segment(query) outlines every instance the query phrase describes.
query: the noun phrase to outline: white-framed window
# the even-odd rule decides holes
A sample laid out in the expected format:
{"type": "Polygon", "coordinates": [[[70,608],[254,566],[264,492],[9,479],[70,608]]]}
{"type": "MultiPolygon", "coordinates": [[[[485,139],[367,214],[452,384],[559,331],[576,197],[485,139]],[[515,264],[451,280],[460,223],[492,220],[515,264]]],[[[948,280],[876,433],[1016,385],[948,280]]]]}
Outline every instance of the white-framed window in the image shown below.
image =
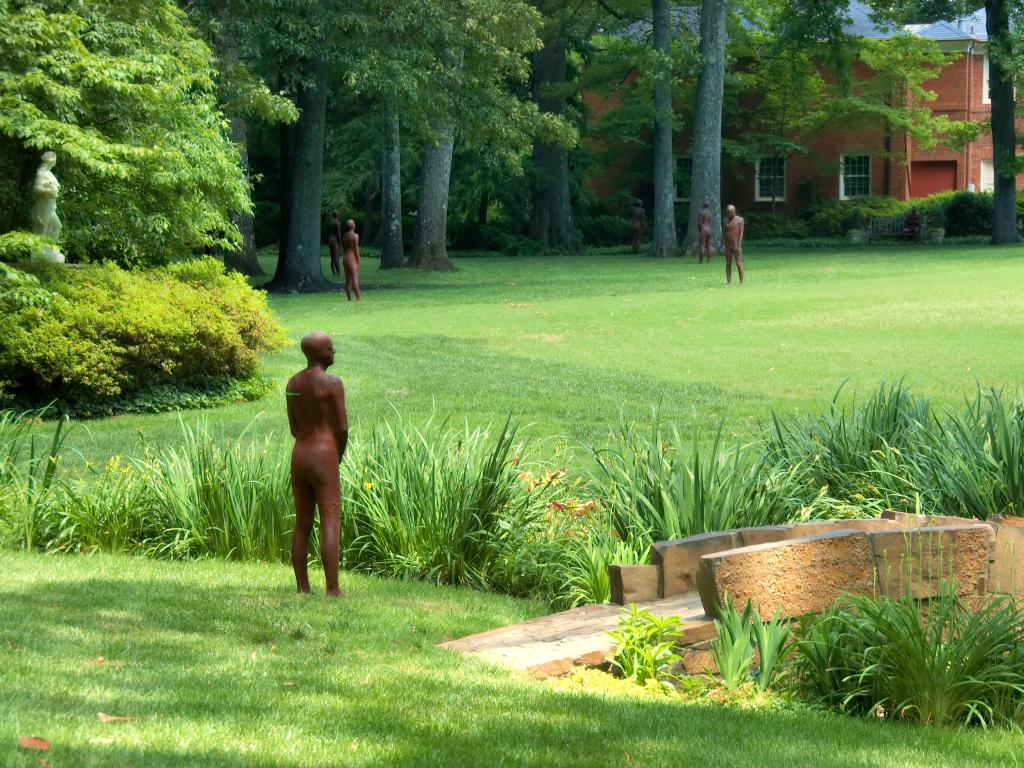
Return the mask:
{"type": "Polygon", "coordinates": [[[993,192],[995,184],[995,176],[994,161],[981,161],[980,180],[980,192],[993,192]]]}
{"type": "Polygon", "coordinates": [[[866,154],[860,155],[847,154],[841,156],[840,183],[840,195],[843,199],[871,194],[871,156],[866,154]]]}
{"type": "Polygon", "coordinates": [[[786,195],[786,159],[778,157],[762,157],[757,160],[755,167],[755,201],[785,201],[786,195]]]}
{"type": "Polygon", "coordinates": [[[982,104],[990,104],[990,64],[988,52],[986,52],[983,57],[982,95],[982,104]]]}
{"type": "Polygon", "coordinates": [[[676,195],[675,199],[678,201],[689,201],[691,192],[693,164],[692,156],[675,156],[675,172],[674,179],[676,191],[676,195]]]}
{"type": "MultiPolygon", "coordinates": [[[[991,104],[990,85],[990,59],[988,53],[984,54],[983,61],[982,104],[991,104]]],[[[1014,87],[1014,98],[1017,99],[1017,88],[1015,82],[1014,87]]],[[[1007,77],[1006,72],[1004,69],[1004,77],[1007,77]]]]}

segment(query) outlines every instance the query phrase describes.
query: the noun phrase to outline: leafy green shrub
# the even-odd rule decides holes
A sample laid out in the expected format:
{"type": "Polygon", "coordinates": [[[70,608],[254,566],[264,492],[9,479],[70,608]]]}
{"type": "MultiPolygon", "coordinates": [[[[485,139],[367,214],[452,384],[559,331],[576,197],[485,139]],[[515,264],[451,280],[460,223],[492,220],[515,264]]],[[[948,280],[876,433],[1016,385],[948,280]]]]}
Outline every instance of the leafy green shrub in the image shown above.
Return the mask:
{"type": "Polygon", "coordinates": [[[900,215],[909,210],[910,206],[907,202],[885,197],[869,197],[865,196],[842,200],[828,200],[816,209],[809,221],[809,231],[816,236],[842,236],[852,229],[862,229],[868,225],[871,217],[878,216],[883,217],[900,215]]]}
{"type": "Polygon", "coordinates": [[[609,633],[616,646],[610,662],[619,676],[634,680],[642,686],[651,681],[670,688],[670,680],[675,679],[674,668],[682,660],[677,650],[678,642],[682,635],[679,618],[672,616],[657,616],[646,610],[638,609],[636,605],[630,605],[619,619],[619,628],[609,633]]]}
{"type": "Polygon", "coordinates": [[[599,247],[610,246],[620,246],[628,244],[632,241],[632,226],[628,217],[599,214],[591,216],[579,216],[573,219],[585,244],[599,247]]]}
{"type": "MultiPolygon", "coordinates": [[[[225,274],[219,262],[209,259],[142,272],[127,272],[111,264],[72,268],[39,263],[25,267],[49,296],[45,307],[23,299],[0,317],[0,379],[5,380],[21,405],[32,405],[57,400],[72,408],[77,402],[88,405],[84,412],[106,413],[116,409],[117,399],[150,388],[171,385],[195,385],[211,377],[250,378],[260,369],[260,354],[283,344],[283,335],[262,294],[251,289],[240,274],[225,274]]],[[[12,289],[0,289],[0,300],[12,305],[12,289]]]]}
{"type": "Polygon", "coordinates": [[[55,401],[48,411],[49,415],[58,414],[80,419],[89,419],[124,414],[156,413],[183,410],[209,409],[235,403],[256,401],[265,397],[278,386],[274,379],[258,375],[242,378],[235,378],[229,375],[199,376],[185,382],[158,384],[145,386],[116,398],[106,397],[82,397],[72,401],[55,401]]]}
{"type": "MultiPolygon", "coordinates": [[[[33,275],[27,274],[0,261],[0,314],[9,315],[24,309],[43,309],[49,306],[55,295],[41,286],[40,281],[33,275]]],[[[6,404],[14,398],[14,385],[0,368],[0,405],[6,404]]],[[[0,330],[3,326],[3,321],[0,321],[0,330]]]]}
{"type": "Polygon", "coordinates": [[[801,239],[787,238],[758,239],[751,244],[759,248],[783,248],[787,249],[806,248],[825,249],[849,247],[851,243],[848,237],[827,237],[809,236],[801,239]]]}
{"type": "Polygon", "coordinates": [[[789,239],[798,240],[808,237],[810,233],[807,222],[799,219],[792,219],[776,214],[766,214],[750,213],[744,215],[745,225],[745,238],[754,241],[773,239],[789,239]]]}
{"type": "Polygon", "coordinates": [[[1024,617],[1011,598],[992,598],[974,612],[949,593],[919,605],[911,599],[850,597],[819,617],[806,619],[795,649],[794,671],[798,685],[809,696],[834,709],[852,714],[916,721],[928,725],[958,724],[987,726],[1023,722],[1024,711],[1024,617]]]}
{"type": "Polygon", "coordinates": [[[0,234],[0,261],[15,262],[29,259],[44,248],[53,245],[48,239],[26,231],[16,230],[0,234]]]}
{"type": "Polygon", "coordinates": [[[946,234],[953,236],[983,235],[992,233],[994,212],[993,197],[990,193],[978,193],[966,191],[961,191],[951,196],[944,208],[944,217],[946,234]]]}
{"type": "MultiPolygon", "coordinates": [[[[921,213],[926,217],[926,227],[931,228],[946,228],[946,209],[950,202],[958,192],[953,190],[934,194],[927,197],[911,201],[911,205],[916,205],[921,213]]],[[[951,235],[947,230],[946,235],[951,235]]]]}

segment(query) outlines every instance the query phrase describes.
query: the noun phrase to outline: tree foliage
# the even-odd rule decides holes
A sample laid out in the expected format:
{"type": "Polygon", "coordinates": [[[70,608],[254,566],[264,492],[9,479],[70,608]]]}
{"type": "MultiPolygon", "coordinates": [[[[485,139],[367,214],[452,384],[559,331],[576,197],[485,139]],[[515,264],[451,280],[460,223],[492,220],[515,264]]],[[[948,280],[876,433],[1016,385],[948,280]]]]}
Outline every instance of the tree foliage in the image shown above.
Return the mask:
{"type": "MultiPolygon", "coordinates": [[[[79,259],[114,258],[126,263],[162,263],[202,245],[231,246],[239,237],[229,214],[249,208],[246,180],[216,101],[216,87],[210,49],[197,35],[183,12],[168,0],[0,0],[0,153],[20,171],[19,198],[4,200],[3,209],[24,210],[25,190],[40,151],[51,149],[58,153],[57,173],[62,183],[61,214],[64,221],[64,250],[79,259]]],[[[23,222],[11,219],[0,224],[10,230],[23,222]]]]}

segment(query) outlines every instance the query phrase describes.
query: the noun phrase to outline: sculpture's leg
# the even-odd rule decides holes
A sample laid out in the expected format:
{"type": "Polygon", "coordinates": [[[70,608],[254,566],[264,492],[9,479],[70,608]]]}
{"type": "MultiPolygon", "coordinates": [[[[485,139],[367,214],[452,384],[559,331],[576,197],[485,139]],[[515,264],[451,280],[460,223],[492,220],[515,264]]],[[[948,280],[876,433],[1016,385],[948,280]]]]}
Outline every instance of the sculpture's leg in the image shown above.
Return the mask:
{"type": "Polygon", "coordinates": [[[296,517],[291,550],[291,560],[296,579],[297,591],[301,593],[310,593],[310,588],[308,573],[308,551],[309,537],[313,526],[315,500],[313,489],[302,479],[297,477],[293,468],[292,477],[292,487],[296,510],[296,517]]]}
{"type": "Polygon", "coordinates": [[[346,295],[349,301],[352,301],[353,283],[353,274],[349,264],[346,261],[345,268],[345,289],[346,295]]]}
{"type": "Polygon", "coordinates": [[[316,497],[320,518],[320,554],[326,578],[326,591],[328,596],[341,597],[338,578],[339,562],[340,513],[340,478],[336,470],[316,486],[316,497]]]}
{"type": "Polygon", "coordinates": [[[744,270],[742,260],[742,249],[737,247],[736,254],[736,264],[739,280],[739,284],[742,286],[744,283],[744,270]]]}
{"type": "Polygon", "coordinates": [[[360,286],[359,277],[358,267],[353,270],[352,276],[353,280],[353,290],[357,301],[361,301],[361,290],[360,286]]]}
{"type": "Polygon", "coordinates": [[[731,247],[727,247],[725,252],[726,264],[726,271],[727,283],[731,285],[732,265],[733,252],[731,247]]]}

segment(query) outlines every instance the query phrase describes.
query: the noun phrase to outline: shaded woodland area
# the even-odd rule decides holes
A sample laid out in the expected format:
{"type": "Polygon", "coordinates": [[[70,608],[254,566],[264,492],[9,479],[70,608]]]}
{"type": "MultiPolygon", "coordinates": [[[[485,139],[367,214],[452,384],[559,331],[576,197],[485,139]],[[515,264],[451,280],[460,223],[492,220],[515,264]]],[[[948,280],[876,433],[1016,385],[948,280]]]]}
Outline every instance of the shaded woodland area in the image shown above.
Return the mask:
{"type": "MultiPolygon", "coordinates": [[[[0,81],[0,99],[30,106],[0,114],[0,159],[11,168],[0,193],[9,203],[0,232],[19,230],[28,177],[42,148],[71,144],[61,169],[70,182],[67,193],[98,190],[68,221],[71,258],[146,264],[175,260],[184,248],[217,248],[231,268],[257,275],[256,247],[276,245],[280,254],[270,290],[313,291],[327,288],[319,260],[328,212],[337,209],[358,222],[364,243],[380,246],[382,268],[452,269],[448,248],[523,252],[580,250],[593,231],[615,242],[633,198],[643,195],[654,218],[649,255],[667,256],[693,250],[695,212],[706,198],[720,222],[722,158],[807,155],[816,132],[830,121],[867,115],[918,140],[954,144],[976,137],[980,126],[948,120],[930,112],[923,83],[933,74],[942,54],[905,36],[875,46],[874,58],[886,66],[867,88],[858,85],[851,72],[866,43],[847,32],[847,0],[707,0],[689,5],[660,0],[318,0],[193,0],[119,3],[0,2],[7,79],[0,81]],[[152,111],[164,110],[165,121],[149,134],[178,136],[178,142],[153,140],[151,160],[139,146],[145,104],[141,95],[126,113],[135,122],[118,133],[103,116],[121,110],[126,91],[80,87],[74,97],[53,95],[69,85],[66,70],[48,69],[49,90],[29,74],[41,53],[60,45],[59,31],[89,27],[88,56],[70,45],[61,54],[105,73],[113,62],[141,87],[161,67],[179,79],[152,111]],[[624,145],[640,158],[609,195],[595,196],[592,182],[605,174],[624,145]],[[673,142],[681,134],[693,140],[689,202],[680,206],[673,142]],[[723,125],[736,120],[751,97],[760,105],[749,133],[723,141],[723,125]],[[130,224],[109,213],[123,204],[118,196],[135,197],[130,224]],[[207,110],[198,116],[187,95],[199,87],[207,110]],[[156,157],[158,150],[180,154],[176,168],[156,157]],[[187,129],[206,123],[205,146],[187,129]],[[192,52],[175,62],[174,47],[192,52]],[[137,196],[140,183],[154,188],[137,196]]],[[[993,242],[1017,240],[1015,177],[1020,171],[1013,81],[1022,74],[1021,8],[1007,0],[987,0],[993,133],[996,158],[993,242]]],[[[880,23],[898,24],[953,17],[973,10],[960,0],[874,1],[871,11],[880,23]]]]}

